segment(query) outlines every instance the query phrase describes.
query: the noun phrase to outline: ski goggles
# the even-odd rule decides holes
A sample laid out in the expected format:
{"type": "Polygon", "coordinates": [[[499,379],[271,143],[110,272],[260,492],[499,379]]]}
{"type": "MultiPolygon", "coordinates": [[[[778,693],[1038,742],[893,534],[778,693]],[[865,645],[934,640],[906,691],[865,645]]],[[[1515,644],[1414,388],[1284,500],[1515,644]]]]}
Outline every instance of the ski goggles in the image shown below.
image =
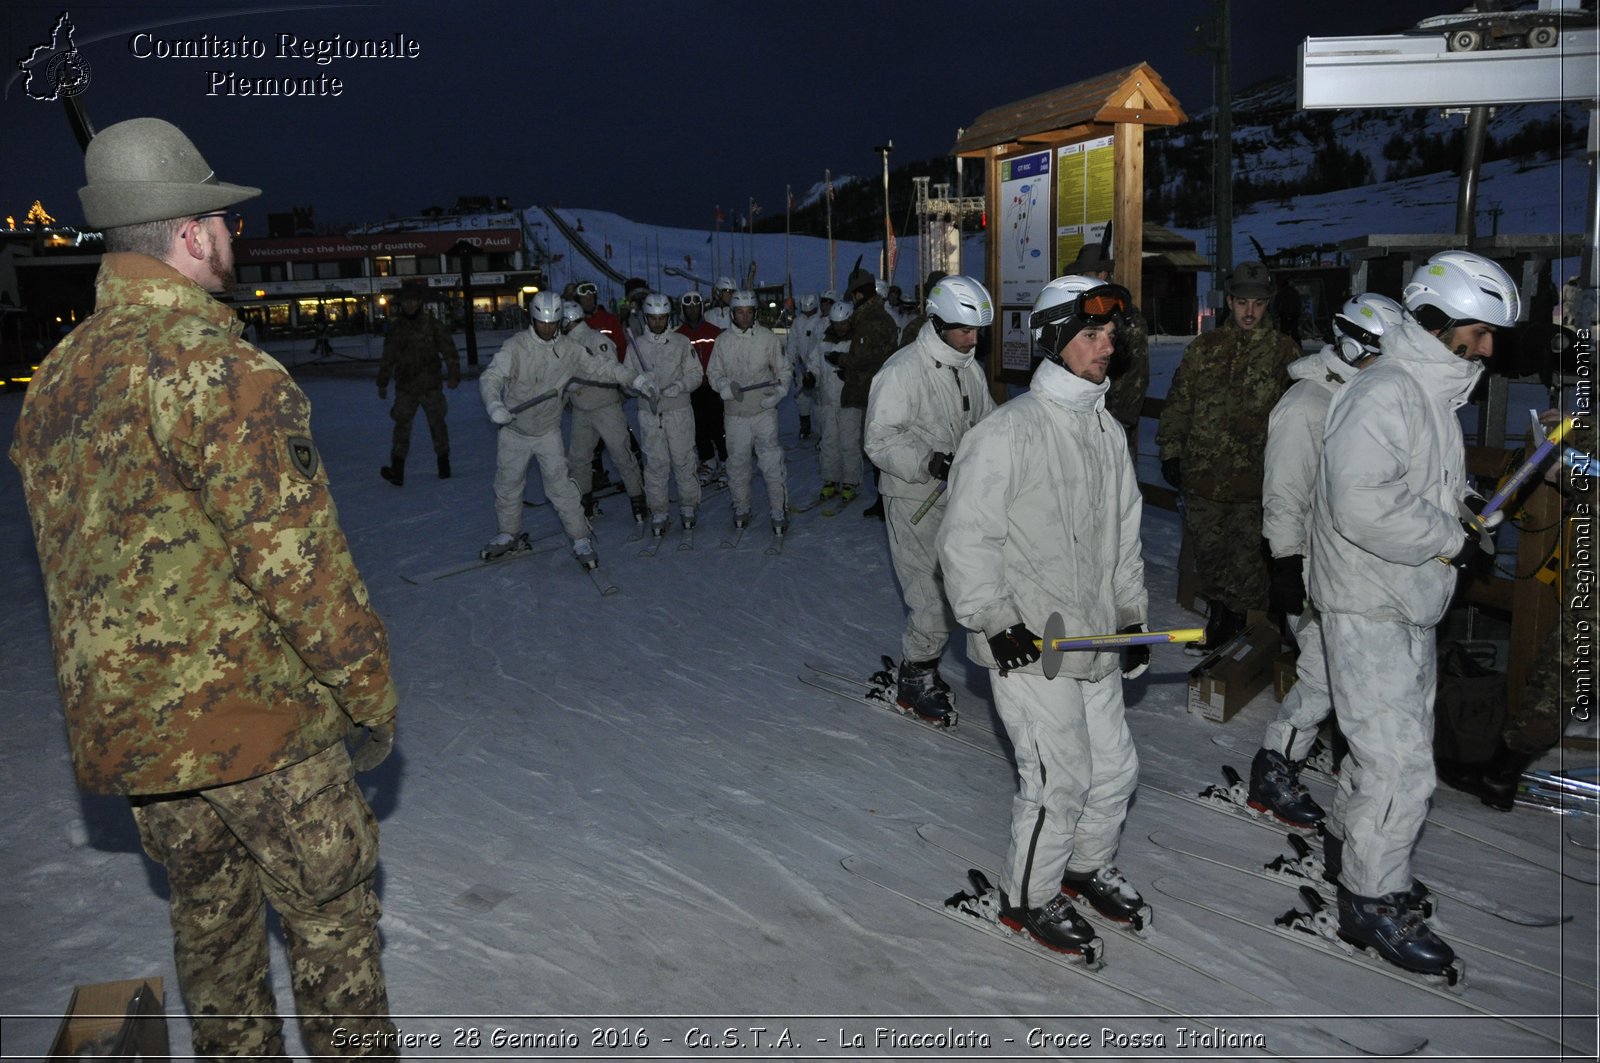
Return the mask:
{"type": "Polygon", "coordinates": [[[1053,306],[1032,315],[1030,322],[1031,327],[1038,328],[1074,319],[1080,319],[1090,324],[1099,325],[1126,316],[1131,304],[1131,294],[1120,285],[1105,283],[1081,293],[1076,299],[1053,306]]]}
{"type": "Polygon", "coordinates": [[[575,289],[575,294],[581,296],[589,295],[590,296],[598,296],[598,289],[595,283],[586,281],[578,284],[575,289]]]}
{"type": "Polygon", "coordinates": [[[702,295],[698,292],[691,291],[684,293],[680,300],[681,305],[696,305],[694,306],[702,305],[703,301],[702,295]]]}

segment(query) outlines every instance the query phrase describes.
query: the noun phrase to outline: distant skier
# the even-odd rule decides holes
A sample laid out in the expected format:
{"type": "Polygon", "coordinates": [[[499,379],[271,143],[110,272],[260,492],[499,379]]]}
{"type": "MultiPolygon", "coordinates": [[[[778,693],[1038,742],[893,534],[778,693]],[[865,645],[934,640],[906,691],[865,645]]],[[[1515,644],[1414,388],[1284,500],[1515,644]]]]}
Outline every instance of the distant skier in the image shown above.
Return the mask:
{"type": "Polygon", "coordinates": [[[765,481],[774,535],[785,535],[788,525],[785,466],[782,445],[778,442],[776,407],[789,392],[793,373],[775,334],[755,322],[756,300],[752,291],[740,290],[731,298],[731,326],[716,338],[706,375],[723,400],[728,462],[728,474],[735,529],[747,527],[751,519],[752,451],[765,481]]]}
{"type": "Polygon", "coordinates": [[[950,471],[948,507],[937,545],[953,614],[970,630],[968,657],[995,670],[991,682],[995,704],[1015,751],[1020,786],[1012,804],[1010,846],[1002,878],[1002,923],[1057,951],[1082,953],[1096,935],[1070,902],[1079,897],[1112,920],[1141,926],[1148,909],[1112,862],[1138,772],[1138,759],[1126,721],[1121,683],[1148,667],[1148,646],[1115,652],[1069,653],[1054,681],[1042,675],[1038,633],[1052,614],[1061,613],[1069,633],[1143,631],[1148,610],[1140,538],[1142,498],[1122,431],[1103,409],[1114,336],[1130,304],[1127,290],[1089,278],[1066,276],[1047,283],[1034,304],[1029,326],[1041,362],[1026,394],[997,408],[964,435],[950,471]]]}
{"type": "Polygon", "coordinates": [[[677,330],[689,339],[701,368],[702,375],[697,385],[691,388],[691,404],[694,412],[696,435],[696,450],[700,465],[697,470],[702,485],[708,485],[717,479],[726,460],[726,446],[721,397],[703,376],[716,340],[722,329],[706,320],[703,313],[704,299],[699,291],[688,291],[681,296],[679,304],[683,322],[677,330]]]}
{"type": "Polygon", "coordinates": [[[1460,514],[1469,497],[1462,430],[1455,411],[1466,402],[1493,351],[1495,331],[1516,324],[1520,294],[1510,276],[1494,262],[1475,253],[1445,250],[1415,271],[1402,296],[1413,319],[1388,328],[1381,338],[1382,358],[1338,391],[1331,402],[1313,505],[1308,591],[1321,619],[1332,696],[1349,749],[1328,827],[1323,862],[1338,885],[1339,932],[1403,968],[1430,974],[1444,973],[1455,959],[1451,947],[1435,935],[1415,906],[1410,860],[1436,781],[1432,742],[1437,673],[1435,629],[1455,593],[1457,570],[1480,555],[1478,527],[1460,514]]]}
{"type": "Polygon", "coordinates": [[[594,357],[579,343],[561,334],[562,299],[554,290],[535,293],[529,304],[530,327],[508,338],[479,378],[479,389],[489,418],[501,428],[497,438],[497,460],[494,481],[496,519],[500,531],[481,551],[486,561],[529,546],[522,527],[527,470],[531,461],[538,460],[543,487],[573,544],[574,557],[587,569],[598,563],[576,486],[570,476],[560,431],[564,390],[575,377],[613,381],[650,395],[655,387],[647,376],[633,374],[613,358],[594,357]]]}
{"type": "Polygon", "coordinates": [[[669,329],[672,302],[664,294],[650,293],[642,301],[641,314],[646,330],[634,340],[634,355],[660,393],[655,407],[643,403],[639,410],[645,457],[644,485],[653,536],[664,536],[669,521],[669,476],[676,476],[682,522],[686,530],[694,527],[702,489],[697,477],[694,445],[695,429],[690,393],[703,376],[688,337],[669,329]]]}
{"type": "Polygon", "coordinates": [[[1313,827],[1323,822],[1324,812],[1298,780],[1299,765],[1309,753],[1321,724],[1333,711],[1317,610],[1307,605],[1304,573],[1314,492],[1329,404],[1339,389],[1380,355],[1380,336],[1407,318],[1401,306],[1385,296],[1369,293],[1351,298],[1332,319],[1337,343],[1290,364],[1289,375],[1296,381],[1274,407],[1269,419],[1264,475],[1262,532],[1271,553],[1268,608],[1291,623],[1298,649],[1295,684],[1285,696],[1279,714],[1267,728],[1251,767],[1248,797],[1250,804],[1298,827],[1313,827]]]}
{"type": "Polygon", "coordinates": [[[897,699],[900,706],[930,720],[946,720],[953,709],[948,687],[937,670],[954,623],[945,600],[936,542],[948,502],[942,496],[913,523],[924,503],[947,479],[954,454],[966,432],[994,409],[985,367],[974,358],[981,331],[995,320],[989,292],[972,277],[947,277],[931,288],[926,303],[927,321],[913,343],[895,353],[871,381],[864,433],[864,450],[880,471],[879,492],[885,499],[891,560],[908,612],[897,673],[897,699]]]}
{"type": "Polygon", "coordinates": [[[439,479],[448,478],[451,473],[446,399],[442,390],[446,379],[452,391],[461,383],[459,355],[449,332],[437,318],[423,310],[424,294],[416,284],[402,287],[398,299],[399,313],[392,321],[385,340],[377,380],[380,401],[385,398],[392,377],[396,393],[390,416],[394,422],[390,464],[381,468],[379,473],[395,486],[403,486],[405,467],[416,412],[419,407],[424,411],[435,451],[439,479]]]}
{"type": "Polygon", "coordinates": [[[856,496],[863,471],[862,451],[860,447],[862,411],[841,407],[844,372],[838,365],[849,349],[852,309],[850,302],[830,302],[827,324],[814,343],[807,357],[807,371],[816,381],[814,395],[819,437],[819,468],[822,479],[819,502],[837,497],[849,502],[856,496]]]}
{"type": "Polygon", "coordinates": [[[815,381],[814,376],[809,376],[805,366],[805,360],[827,323],[826,315],[818,313],[819,301],[817,294],[807,293],[800,297],[798,309],[784,342],[785,353],[797,378],[802,382],[794,398],[799,423],[799,439],[803,441],[811,439],[815,381]]]}
{"type": "MultiPolygon", "coordinates": [[[[646,513],[640,464],[634,452],[634,443],[623,405],[624,396],[620,387],[598,384],[580,374],[570,393],[571,416],[568,464],[579,490],[585,518],[593,518],[595,511],[594,486],[602,446],[619,472],[636,521],[644,521],[646,513]]],[[[591,326],[580,304],[563,302],[561,333],[585,347],[597,360],[618,362],[628,371],[630,381],[643,370],[634,356],[621,354],[609,337],[591,326]]]]}

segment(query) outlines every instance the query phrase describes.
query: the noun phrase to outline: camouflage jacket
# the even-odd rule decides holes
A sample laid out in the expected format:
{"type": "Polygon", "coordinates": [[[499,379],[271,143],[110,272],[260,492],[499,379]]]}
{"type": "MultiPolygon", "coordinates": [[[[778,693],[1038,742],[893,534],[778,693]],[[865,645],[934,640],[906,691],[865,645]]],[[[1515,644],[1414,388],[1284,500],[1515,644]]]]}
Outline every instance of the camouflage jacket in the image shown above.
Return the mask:
{"type": "Polygon", "coordinates": [[[1148,332],[1142,312],[1135,306],[1130,308],[1125,329],[1119,331],[1111,365],[1110,386],[1105,399],[1105,407],[1135,438],[1149,381],[1148,332]]]}
{"type": "Polygon", "coordinates": [[[899,330],[885,308],[882,299],[874,295],[856,308],[852,316],[851,349],[841,359],[841,367],[845,373],[841,406],[863,408],[867,406],[872,378],[899,346],[899,330]]]}
{"type": "Polygon", "coordinates": [[[1230,322],[1195,339],[1185,351],[1169,389],[1157,433],[1160,459],[1180,458],[1184,492],[1220,502],[1254,501],[1261,498],[1269,413],[1290,384],[1287,365],[1301,355],[1298,347],[1281,333],[1265,324],[1245,332],[1230,322]]]}
{"type": "Polygon", "coordinates": [[[390,678],[387,633],[371,606],[338,522],[325,469],[311,440],[309,400],[276,361],[238,338],[243,328],[226,307],[156,258],[129,253],[105,255],[97,279],[96,311],[43,361],[25,398],[10,454],[21,475],[46,590],[58,680],[78,784],[90,792],[148,794],[187,791],[243,780],[299,762],[341,740],[350,723],[391,722],[399,699],[390,678]]]}
{"type": "Polygon", "coordinates": [[[442,389],[441,360],[447,372],[450,386],[458,386],[460,379],[460,364],[456,346],[444,325],[431,315],[420,310],[415,318],[407,318],[402,312],[392,319],[384,344],[377,380],[378,388],[385,388],[393,376],[397,390],[418,395],[442,389]]]}

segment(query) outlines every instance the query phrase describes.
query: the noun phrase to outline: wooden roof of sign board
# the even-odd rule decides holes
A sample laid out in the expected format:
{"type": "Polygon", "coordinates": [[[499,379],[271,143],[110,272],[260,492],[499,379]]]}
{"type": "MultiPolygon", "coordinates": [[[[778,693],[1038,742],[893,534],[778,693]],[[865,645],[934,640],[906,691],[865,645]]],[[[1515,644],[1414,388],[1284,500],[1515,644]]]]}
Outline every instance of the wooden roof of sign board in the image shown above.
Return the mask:
{"type": "Polygon", "coordinates": [[[1182,123],[1187,117],[1166,85],[1147,63],[1140,63],[1026,99],[1003,105],[984,113],[963,131],[951,153],[964,156],[983,156],[1011,147],[1023,148],[1067,143],[1110,132],[1109,127],[1119,123],[1172,126],[1182,123]]]}

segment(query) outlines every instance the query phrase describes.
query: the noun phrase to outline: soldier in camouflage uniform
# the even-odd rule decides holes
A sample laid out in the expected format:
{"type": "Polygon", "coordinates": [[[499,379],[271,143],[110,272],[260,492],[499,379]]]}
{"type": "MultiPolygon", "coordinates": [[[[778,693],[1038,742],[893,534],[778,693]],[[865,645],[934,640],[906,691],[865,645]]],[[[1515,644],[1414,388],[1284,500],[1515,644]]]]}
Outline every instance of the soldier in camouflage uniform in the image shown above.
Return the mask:
{"type": "MultiPolygon", "coordinates": [[[[1139,430],[1143,404],[1149,381],[1148,331],[1143,314],[1137,305],[1130,305],[1125,321],[1115,334],[1116,346],[1109,377],[1111,382],[1105,398],[1105,408],[1126,430],[1130,455],[1137,465],[1139,430]]],[[[1086,243],[1073,263],[1064,271],[1064,275],[1081,275],[1109,281],[1115,264],[1105,257],[1099,244],[1086,243]]]]}
{"type": "Polygon", "coordinates": [[[397,486],[402,485],[415,414],[419,407],[424,411],[436,453],[438,474],[441,479],[450,477],[449,441],[441,367],[443,361],[451,390],[460,384],[460,366],[456,347],[447,329],[438,319],[422,310],[423,295],[417,286],[407,284],[399,294],[400,314],[391,321],[376,382],[380,399],[386,398],[391,375],[395,381],[396,397],[390,414],[394,422],[390,464],[380,469],[381,476],[397,486]]]}
{"type": "MultiPolygon", "coordinates": [[[[863,423],[873,377],[898,348],[899,331],[876,290],[876,279],[858,266],[849,276],[845,297],[853,303],[851,349],[840,357],[840,366],[844,373],[839,416],[846,427],[845,444],[860,449],[863,438],[861,427],[863,423]]],[[[862,515],[885,519],[881,496],[862,515]]],[[[880,474],[875,465],[873,470],[875,485],[880,474]]]]}
{"type": "Polygon", "coordinates": [[[188,138],[167,122],[142,117],[108,127],[89,143],[82,198],[87,223],[105,231],[106,252],[96,282],[96,311],[40,364],[19,417],[10,456],[20,471],[46,590],[58,680],[77,783],[88,792],[129,795],[144,848],[167,869],[176,964],[198,1056],[262,1058],[283,1053],[283,1037],[271,989],[263,903],[270,902],[282,918],[303,1039],[313,1056],[395,1054],[377,931],[380,907],[372,888],[379,829],[352,775],[376,765],[392,746],[398,696],[390,677],[387,636],[352,561],[311,434],[309,401],[278,362],[243,341],[234,313],[208,295],[232,285],[232,240],[221,209],[259,194],[256,189],[219,182],[188,138]],[[356,726],[368,731],[353,763],[343,739],[356,726]],[[336,1027],[371,1047],[335,1047],[336,1027]]]}
{"type": "Polygon", "coordinates": [[[1205,654],[1243,629],[1246,611],[1265,607],[1267,568],[1261,533],[1264,460],[1269,413],[1290,384],[1287,366],[1301,354],[1299,347],[1271,326],[1266,310],[1274,291],[1269,273],[1260,262],[1243,262],[1234,270],[1225,287],[1231,316],[1222,326],[1197,338],[1187,348],[1169,390],[1156,436],[1164,478],[1183,494],[1183,534],[1192,547],[1200,582],[1200,595],[1208,601],[1208,618],[1204,642],[1189,644],[1189,653],[1205,654]]]}

